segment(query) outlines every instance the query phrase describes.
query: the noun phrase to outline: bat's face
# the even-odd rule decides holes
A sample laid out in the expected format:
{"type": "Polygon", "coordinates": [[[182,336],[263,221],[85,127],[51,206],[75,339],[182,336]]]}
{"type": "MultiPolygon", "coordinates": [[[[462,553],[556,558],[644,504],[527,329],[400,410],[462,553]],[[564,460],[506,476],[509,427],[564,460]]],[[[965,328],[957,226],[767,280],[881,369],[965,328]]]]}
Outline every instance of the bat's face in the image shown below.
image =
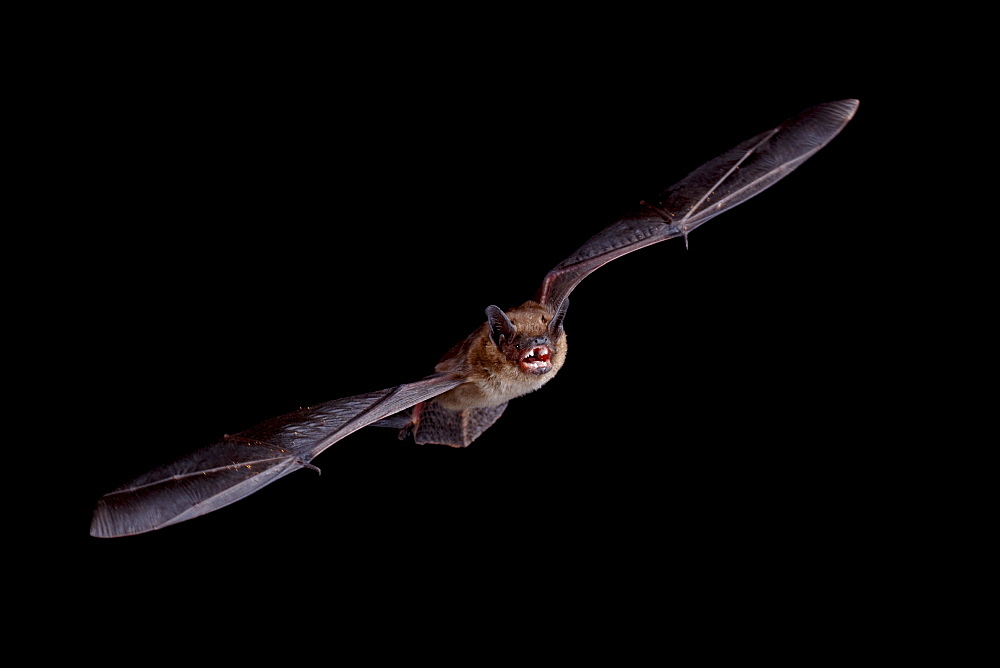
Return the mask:
{"type": "Polygon", "coordinates": [[[504,358],[506,366],[517,373],[529,376],[540,376],[557,371],[565,355],[565,336],[561,329],[553,333],[549,326],[554,316],[549,310],[534,302],[526,303],[505,313],[494,306],[487,310],[490,342],[504,358]]]}
{"type": "Polygon", "coordinates": [[[548,336],[532,337],[527,337],[516,335],[511,343],[506,343],[501,347],[501,351],[512,365],[513,364],[524,373],[536,375],[540,375],[550,372],[553,368],[552,360],[553,353],[548,336]]]}

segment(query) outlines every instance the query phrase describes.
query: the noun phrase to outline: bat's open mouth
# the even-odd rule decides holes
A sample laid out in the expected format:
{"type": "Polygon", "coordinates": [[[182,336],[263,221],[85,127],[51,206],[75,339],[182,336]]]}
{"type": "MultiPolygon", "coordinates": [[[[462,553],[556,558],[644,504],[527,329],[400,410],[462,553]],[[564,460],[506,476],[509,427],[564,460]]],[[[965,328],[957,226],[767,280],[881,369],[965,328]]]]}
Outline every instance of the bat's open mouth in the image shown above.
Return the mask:
{"type": "Polygon", "coordinates": [[[542,374],[547,372],[552,369],[551,356],[551,352],[548,346],[543,345],[535,346],[528,350],[521,356],[520,361],[522,369],[529,373],[538,374],[542,374]]]}

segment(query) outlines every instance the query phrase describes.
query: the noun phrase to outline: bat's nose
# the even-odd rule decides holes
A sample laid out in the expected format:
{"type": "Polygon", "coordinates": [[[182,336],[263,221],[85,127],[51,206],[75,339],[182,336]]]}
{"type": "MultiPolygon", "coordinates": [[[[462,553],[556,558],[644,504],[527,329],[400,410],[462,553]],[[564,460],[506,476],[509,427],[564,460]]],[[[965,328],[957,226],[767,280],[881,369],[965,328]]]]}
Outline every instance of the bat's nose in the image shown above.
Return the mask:
{"type": "Polygon", "coordinates": [[[522,346],[526,347],[547,346],[551,345],[548,336],[540,336],[538,337],[526,338],[522,340],[522,346]]]}

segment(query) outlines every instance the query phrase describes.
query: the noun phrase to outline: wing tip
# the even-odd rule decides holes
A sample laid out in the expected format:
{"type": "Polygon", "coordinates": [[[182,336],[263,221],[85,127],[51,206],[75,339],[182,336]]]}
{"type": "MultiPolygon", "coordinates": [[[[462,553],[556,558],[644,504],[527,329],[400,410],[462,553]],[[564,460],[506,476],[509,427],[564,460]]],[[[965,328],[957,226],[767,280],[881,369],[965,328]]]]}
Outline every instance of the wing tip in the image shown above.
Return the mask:
{"type": "Polygon", "coordinates": [[[130,536],[148,532],[160,528],[160,526],[136,521],[133,513],[124,512],[120,509],[116,509],[105,502],[102,497],[95,508],[90,527],[89,535],[96,538],[114,538],[130,536]]]}
{"type": "Polygon", "coordinates": [[[847,123],[855,116],[861,100],[854,98],[848,98],[818,105],[812,109],[808,110],[803,113],[808,114],[816,110],[821,110],[825,114],[831,114],[837,118],[843,126],[847,123]]]}
{"type": "Polygon", "coordinates": [[[850,98],[839,101],[839,105],[844,108],[846,121],[850,121],[857,111],[860,104],[860,100],[856,98],[850,98]]]}

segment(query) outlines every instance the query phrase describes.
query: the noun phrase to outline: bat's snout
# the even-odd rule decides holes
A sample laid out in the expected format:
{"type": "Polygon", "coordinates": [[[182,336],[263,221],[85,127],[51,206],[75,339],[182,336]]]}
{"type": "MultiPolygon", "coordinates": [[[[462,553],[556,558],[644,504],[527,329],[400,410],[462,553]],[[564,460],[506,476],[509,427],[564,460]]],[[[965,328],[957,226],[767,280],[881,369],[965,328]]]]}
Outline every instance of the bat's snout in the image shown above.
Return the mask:
{"type": "Polygon", "coordinates": [[[535,337],[521,342],[520,347],[521,353],[519,361],[521,368],[526,372],[538,375],[549,372],[552,368],[552,351],[549,345],[549,341],[547,337],[535,337]]]}

